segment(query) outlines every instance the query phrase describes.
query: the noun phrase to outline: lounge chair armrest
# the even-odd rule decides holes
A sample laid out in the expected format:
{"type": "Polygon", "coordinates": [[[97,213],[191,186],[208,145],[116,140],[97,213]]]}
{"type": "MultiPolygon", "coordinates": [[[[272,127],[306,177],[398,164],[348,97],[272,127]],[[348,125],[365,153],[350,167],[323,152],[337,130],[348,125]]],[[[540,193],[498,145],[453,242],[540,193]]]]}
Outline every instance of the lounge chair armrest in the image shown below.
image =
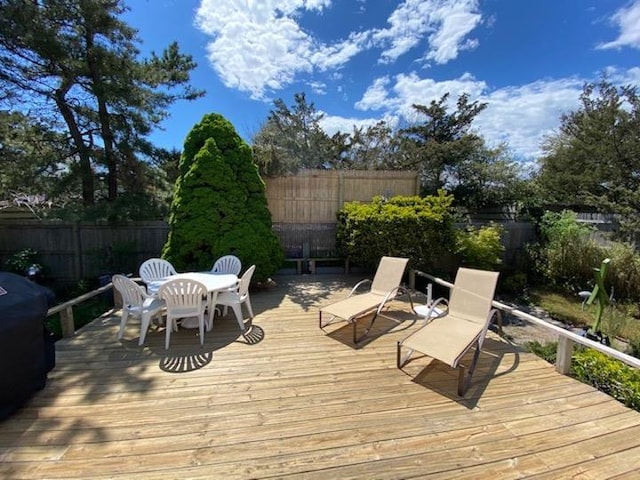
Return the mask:
{"type": "Polygon", "coordinates": [[[360,287],[369,283],[373,283],[371,279],[364,279],[360,281],[352,288],[352,289],[349,294],[348,297],[351,297],[360,287]]]}
{"type": "Polygon", "coordinates": [[[427,306],[429,310],[418,312],[412,308],[413,312],[422,317],[423,317],[423,324],[426,324],[436,318],[444,317],[448,312],[448,301],[445,297],[440,297],[427,306]]]}

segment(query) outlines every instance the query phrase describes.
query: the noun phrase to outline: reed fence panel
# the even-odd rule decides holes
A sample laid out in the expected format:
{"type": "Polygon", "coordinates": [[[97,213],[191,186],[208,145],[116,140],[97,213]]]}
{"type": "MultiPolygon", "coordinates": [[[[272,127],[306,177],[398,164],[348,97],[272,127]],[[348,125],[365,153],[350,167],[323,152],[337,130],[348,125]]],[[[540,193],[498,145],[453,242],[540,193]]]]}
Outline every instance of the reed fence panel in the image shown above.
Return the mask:
{"type": "Polygon", "coordinates": [[[266,195],[273,222],[277,224],[324,224],[335,223],[337,213],[345,201],[370,201],[376,195],[390,196],[399,195],[411,196],[418,194],[418,176],[416,172],[387,171],[343,171],[305,170],[296,175],[266,179],[266,195]]]}

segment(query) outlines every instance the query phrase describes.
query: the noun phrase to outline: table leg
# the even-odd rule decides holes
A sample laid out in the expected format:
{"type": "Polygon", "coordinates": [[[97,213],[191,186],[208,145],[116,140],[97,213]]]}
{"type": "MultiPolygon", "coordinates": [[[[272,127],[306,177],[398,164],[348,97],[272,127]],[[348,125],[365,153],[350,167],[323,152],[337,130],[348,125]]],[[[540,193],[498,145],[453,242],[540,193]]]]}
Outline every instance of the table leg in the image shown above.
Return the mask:
{"type": "Polygon", "coordinates": [[[209,307],[208,318],[207,331],[211,331],[212,330],[213,322],[215,314],[215,308],[217,297],[217,291],[212,291],[209,295],[209,307]]]}

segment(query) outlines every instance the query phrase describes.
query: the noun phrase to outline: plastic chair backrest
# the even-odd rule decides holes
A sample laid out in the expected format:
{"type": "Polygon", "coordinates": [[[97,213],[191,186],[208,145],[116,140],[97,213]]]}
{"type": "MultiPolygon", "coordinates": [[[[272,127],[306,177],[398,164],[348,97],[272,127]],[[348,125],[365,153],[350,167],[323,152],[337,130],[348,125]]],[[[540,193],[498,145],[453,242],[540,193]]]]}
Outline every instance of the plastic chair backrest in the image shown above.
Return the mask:
{"type": "Polygon", "coordinates": [[[114,287],[121,295],[124,306],[141,306],[146,298],[146,295],[143,288],[132,280],[124,275],[117,274],[112,277],[112,282],[114,287]]]}
{"type": "Polygon", "coordinates": [[[214,264],[211,270],[213,273],[222,274],[228,274],[239,275],[241,271],[242,267],[241,262],[239,258],[233,255],[226,255],[217,259],[214,264]]]}
{"type": "Polygon", "coordinates": [[[167,310],[170,311],[190,312],[197,313],[203,310],[206,304],[203,300],[208,294],[206,286],[200,282],[189,279],[175,279],[164,282],[158,290],[158,297],[165,300],[167,310]]]}
{"type": "Polygon", "coordinates": [[[159,280],[168,276],[177,274],[177,272],[171,263],[166,260],[159,258],[151,258],[142,263],[139,270],[140,278],[146,283],[153,281],[159,280]]]}
{"type": "Polygon", "coordinates": [[[240,279],[238,287],[238,294],[240,298],[244,297],[247,294],[252,276],[255,270],[256,266],[252,265],[242,276],[240,279]]]}

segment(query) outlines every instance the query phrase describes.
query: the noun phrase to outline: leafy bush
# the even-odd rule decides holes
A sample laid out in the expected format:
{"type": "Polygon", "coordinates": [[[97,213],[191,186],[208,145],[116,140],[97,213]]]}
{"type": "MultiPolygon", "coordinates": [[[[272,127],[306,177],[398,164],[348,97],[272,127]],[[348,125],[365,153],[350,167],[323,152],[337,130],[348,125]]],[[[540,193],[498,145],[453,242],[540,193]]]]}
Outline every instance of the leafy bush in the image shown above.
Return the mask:
{"type": "Polygon", "coordinates": [[[216,258],[228,254],[233,254],[240,258],[244,266],[256,265],[254,279],[258,281],[265,280],[277,271],[284,257],[278,238],[272,230],[271,216],[267,206],[265,186],[251,157],[251,149],[236,132],[231,123],[218,114],[207,114],[188,134],[179,166],[179,175],[172,201],[169,222],[170,231],[162,255],[179,270],[201,270],[210,268],[216,258]]]}
{"type": "Polygon", "coordinates": [[[599,267],[603,259],[610,258],[611,260],[605,282],[606,290],[615,292],[615,297],[620,300],[640,301],[640,291],[637,287],[640,283],[640,257],[633,246],[625,243],[609,241],[598,243],[592,236],[593,229],[578,222],[576,214],[570,211],[559,213],[548,212],[543,215],[540,225],[542,243],[535,248],[529,250],[529,257],[534,264],[534,270],[541,275],[543,281],[548,285],[562,288],[566,292],[575,293],[580,290],[590,290],[594,284],[594,268],[599,267]]]}
{"type": "Polygon", "coordinates": [[[451,205],[453,198],[441,192],[436,196],[429,196],[422,198],[415,196],[396,196],[387,200],[382,197],[375,197],[371,203],[347,202],[337,214],[337,247],[340,254],[359,264],[375,268],[381,256],[386,255],[405,257],[410,259],[410,268],[416,268],[427,271],[437,271],[446,266],[447,260],[451,260],[455,243],[455,235],[451,205]]]}
{"type": "Polygon", "coordinates": [[[27,272],[28,268],[33,265],[37,266],[41,271],[43,267],[39,262],[39,252],[29,248],[25,248],[15,252],[7,258],[4,264],[4,269],[9,272],[24,276],[27,272]]]}
{"type": "Polygon", "coordinates": [[[625,405],[640,412],[640,370],[631,367],[600,352],[589,349],[579,349],[574,353],[572,361],[572,374],[581,381],[591,385],[613,397],[625,405]]]}
{"type": "Polygon", "coordinates": [[[466,266],[474,268],[489,270],[495,269],[502,261],[502,256],[504,252],[504,247],[501,241],[501,237],[503,230],[501,226],[493,223],[488,226],[484,226],[477,228],[472,226],[468,227],[464,230],[458,231],[456,237],[456,252],[461,258],[461,263],[466,266]]]}
{"type": "Polygon", "coordinates": [[[568,290],[583,289],[593,284],[593,268],[600,265],[603,258],[601,249],[591,238],[591,228],[578,222],[576,214],[566,210],[560,213],[547,212],[543,215],[540,225],[540,231],[542,243],[536,267],[549,284],[568,290]]]}
{"type": "Polygon", "coordinates": [[[613,289],[614,297],[619,300],[627,300],[635,302],[640,302],[640,290],[637,285],[640,285],[640,257],[633,246],[628,244],[617,242],[611,242],[602,247],[603,253],[602,259],[606,257],[611,258],[605,282],[605,285],[613,289]]]}
{"type": "Polygon", "coordinates": [[[529,281],[526,273],[522,272],[508,272],[501,273],[501,280],[499,285],[500,289],[500,292],[520,298],[523,303],[530,303],[530,298],[529,281]]]}

